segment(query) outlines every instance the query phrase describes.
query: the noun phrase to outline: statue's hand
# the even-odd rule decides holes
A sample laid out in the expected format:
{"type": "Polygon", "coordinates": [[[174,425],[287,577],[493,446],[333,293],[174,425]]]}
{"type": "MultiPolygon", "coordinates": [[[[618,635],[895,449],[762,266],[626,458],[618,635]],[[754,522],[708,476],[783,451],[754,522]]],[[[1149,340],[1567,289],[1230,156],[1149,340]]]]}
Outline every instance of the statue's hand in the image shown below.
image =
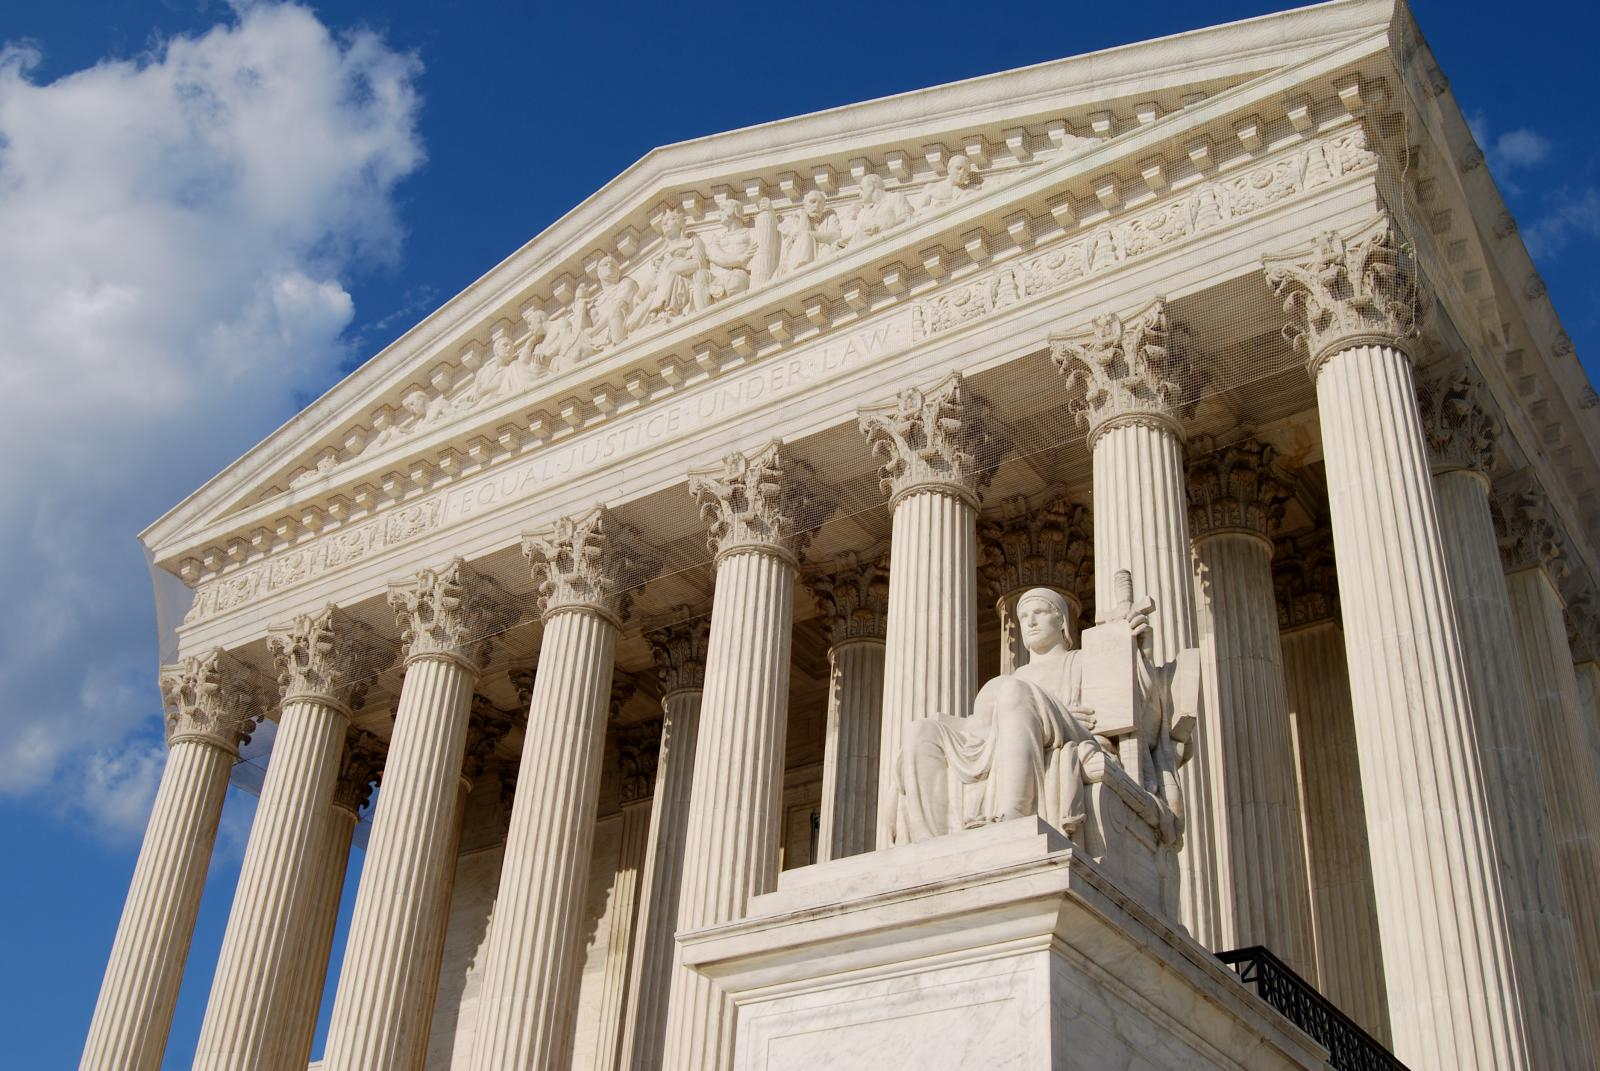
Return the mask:
{"type": "Polygon", "coordinates": [[[1082,725],[1085,730],[1092,732],[1097,723],[1097,716],[1093,710],[1086,707],[1074,705],[1069,707],[1069,713],[1082,725]]]}

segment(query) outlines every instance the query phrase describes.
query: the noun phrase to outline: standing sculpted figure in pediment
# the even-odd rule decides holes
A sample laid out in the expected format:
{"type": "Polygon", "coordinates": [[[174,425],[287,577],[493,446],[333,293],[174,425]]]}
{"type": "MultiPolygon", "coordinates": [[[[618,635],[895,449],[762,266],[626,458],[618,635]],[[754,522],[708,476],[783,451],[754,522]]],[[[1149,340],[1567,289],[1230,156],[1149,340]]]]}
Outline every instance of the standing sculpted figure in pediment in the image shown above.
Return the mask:
{"type": "Polygon", "coordinates": [[[844,232],[838,213],[828,207],[826,196],[819,190],[812,189],[804,195],[800,211],[789,215],[779,224],[784,238],[780,271],[788,273],[833,255],[843,246],[844,232]]]}

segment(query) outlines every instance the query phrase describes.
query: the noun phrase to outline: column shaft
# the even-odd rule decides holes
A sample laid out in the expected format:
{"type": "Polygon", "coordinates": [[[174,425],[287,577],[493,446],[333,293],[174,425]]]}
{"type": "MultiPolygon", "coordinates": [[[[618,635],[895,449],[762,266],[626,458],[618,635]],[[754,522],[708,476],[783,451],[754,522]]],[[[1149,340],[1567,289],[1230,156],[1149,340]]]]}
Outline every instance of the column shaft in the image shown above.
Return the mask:
{"type": "Polygon", "coordinates": [[[1600,833],[1600,779],[1584,759],[1590,752],[1577,680],[1568,645],[1559,594],[1543,568],[1523,568],[1508,575],[1505,580],[1510,606],[1510,615],[1530,700],[1535,740],[1540,756],[1545,790],[1553,806],[1554,831],[1568,902],[1574,906],[1571,919],[1576,930],[1581,987],[1592,1023],[1600,1014],[1600,914],[1592,906],[1600,886],[1600,862],[1595,854],[1600,833]]]}
{"type": "Polygon", "coordinates": [[[82,1071],[116,1068],[131,1071],[153,1071],[161,1065],[235,754],[228,748],[194,739],[178,739],[171,745],[105,972],[80,1065],[82,1071]]]}
{"type": "Polygon", "coordinates": [[[1433,477],[1440,526],[1461,635],[1462,650],[1477,732],[1487,808],[1492,824],[1531,1064],[1536,1067],[1593,1066],[1587,1029],[1592,1011],[1580,1004],[1574,930],[1559,872],[1549,787],[1542,774],[1528,694],[1514,642],[1510,606],[1490,510],[1488,480],[1476,471],[1456,468],[1433,477]]]}
{"type": "Polygon", "coordinates": [[[1343,633],[1331,620],[1286,632],[1281,636],[1286,688],[1298,750],[1318,989],[1373,1036],[1387,1042],[1390,1035],[1380,939],[1343,633]]]}
{"type": "MultiPolygon", "coordinates": [[[[738,918],[753,895],[771,891],[776,886],[792,628],[792,605],[795,571],[790,559],[768,551],[743,549],[724,555],[718,563],[687,832],[678,924],[679,933],[738,918]]],[[[663,1067],[701,1071],[725,1071],[733,1065],[734,1008],[712,980],[680,965],[673,970],[663,1067]]]]}
{"type": "Polygon", "coordinates": [[[619,1065],[628,1006],[640,889],[651,822],[649,797],[641,801],[624,804],[622,808],[622,830],[619,854],[610,897],[608,939],[599,1011],[600,1032],[593,1063],[594,1071],[614,1071],[619,1065]]]}
{"type": "Polygon", "coordinates": [[[546,619],[496,905],[489,932],[471,1067],[480,1071],[502,1071],[513,1068],[564,1068],[570,1063],[581,950],[577,942],[594,833],[600,767],[614,660],[616,626],[610,616],[573,606],[551,613],[546,619]]]}
{"type": "Polygon", "coordinates": [[[324,825],[338,772],[349,720],[347,711],[318,698],[289,698],[284,702],[216,970],[193,1066],[198,1069],[268,1068],[281,1056],[281,1039],[294,1017],[295,997],[305,982],[303,948],[318,886],[324,825]]]}
{"type": "MultiPolygon", "coordinates": [[[[1173,659],[1178,651],[1196,644],[1191,556],[1182,444],[1173,428],[1156,420],[1114,424],[1096,435],[1092,449],[1095,577],[1095,605],[1102,613],[1117,603],[1113,580],[1118,570],[1130,570],[1136,595],[1153,597],[1153,658],[1158,664],[1173,659]]],[[[1184,843],[1180,855],[1183,923],[1198,942],[1215,950],[1220,939],[1214,856],[1214,816],[1209,793],[1210,735],[1206,722],[1214,714],[1206,711],[1190,745],[1191,759],[1181,770],[1185,811],[1184,843]]]]}
{"type": "Polygon", "coordinates": [[[1199,640],[1206,655],[1203,671],[1211,753],[1211,794],[1217,809],[1216,871],[1221,909],[1220,943],[1228,949],[1263,944],[1308,978],[1315,974],[1304,844],[1271,568],[1272,546],[1262,535],[1225,530],[1199,539],[1194,546],[1202,596],[1198,601],[1199,640]]]}
{"type": "Polygon", "coordinates": [[[702,691],[698,688],[670,691],[662,700],[664,715],[663,736],[651,809],[645,872],[640,893],[640,904],[624,1028],[623,1053],[620,1066],[631,1071],[657,1071],[662,1067],[668,998],[676,961],[675,941],[702,691]]]}
{"type": "Polygon", "coordinates": [[[1504,904],[1497,875],[1461,649],[1408,357],[1387,345],[1353,344],[1324,359],[1316,380],[1360,763],[1396,1055],[1415,1068],[1516,1068],[1526,1066],[1525,1044],[1514,992],[1504,904]]]}
{"type": "Polygon", "coordinates": [[[335,804],[330,806],[325,817],[317,863],[314,868],[316,887],[309,900],[309,912],[305,927],[304,957],[299,976],[303,980],[296,995],[295,1006],[282,1033],[283,1067],[300,1068],[309,1063],[329,965],[329,961],[357,815],[347,808],[335,804]]]}
{"type": "Polygon", "coordinates": [[[447,914],[461,817],[461,771],[475,672],[454,657],[428,656],[409,659],[345,951],[329,1032],[326,1061],[329,1068],[414,1069],[422,1066],[432,1014],[430,1005],[443,950],[441,913],[447,914]]]}
{"type": "Polygon", "coordinates": [[[936,714],[969,717],[976,690],[976,510],[967,498],[943,489],[915,489],[898,498],[893,513],[881,726],[877,780],[877,848],[888,847],[894,840],[893,770],[907,722],[936,714]]]}
{"type": "Polygon", "coordinates": [[[876,842],[880,749],[885,673],[885,642],[873,639],[854,639],[830,647],[830,687],[826,726],[819,846],[820,862],[873,850],[876,842]]]}

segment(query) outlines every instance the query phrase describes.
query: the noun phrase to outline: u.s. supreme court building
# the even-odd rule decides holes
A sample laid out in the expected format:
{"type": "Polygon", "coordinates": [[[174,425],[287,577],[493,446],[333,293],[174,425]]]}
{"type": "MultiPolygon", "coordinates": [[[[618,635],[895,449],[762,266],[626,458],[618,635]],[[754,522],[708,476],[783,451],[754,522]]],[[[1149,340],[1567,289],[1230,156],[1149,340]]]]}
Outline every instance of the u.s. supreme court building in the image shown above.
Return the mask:
{"type": "Polygon", "coordinates": [[[653,151],[377,355],[142,534],[153,563],[193,592],[161,682],[170,752],[82,1057],[91,1071],[160,1067],[228,781],[249,780],[260,796],[201,1031],[196,1069],[306,1069],[325,978],[337,976],[323,1069],[1247,1068],[1586,1068],[1600,1065],[1600,406],[1439,64],[1407,8],[1390,0],[1338,1],[701,139],[653,151]],[[343,958],[330,955],[345,866],[358,836],[366,854],[343,958]]]}

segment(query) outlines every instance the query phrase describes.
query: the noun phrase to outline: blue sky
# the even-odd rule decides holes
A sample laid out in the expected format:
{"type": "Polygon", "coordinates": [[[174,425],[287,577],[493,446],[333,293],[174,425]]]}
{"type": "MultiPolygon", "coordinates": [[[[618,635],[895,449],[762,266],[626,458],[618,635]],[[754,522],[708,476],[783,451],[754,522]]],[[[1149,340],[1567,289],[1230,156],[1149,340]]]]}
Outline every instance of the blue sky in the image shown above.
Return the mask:
{"type": "MultiPolygon", "coordinates": [[[[0,493],[0,575],[10,610],[0,623],[0,856],[13,862],[0,887],[0,1038],[8,1067],[74,1067],[161,763],[154,618],[136,532],[353,367],[657,144],[1257,14],[1284,6],[1276,3],[964,4],[741,5],[716,14],[678,5],[323,3],[310,10],[271,4],[11,2],[0,15],[0,443],[10,466],[0,493]],[[252,92],[242,70],[270,71],[272,93],[252,92]]],[[[1596,16],[1588,4],[1496,4],[1426,0],[1417,15],[1484,147],[1587,368],[1599,353],[1600,141],[1588,110],[1596,16]]],[[[251,814],[250,798],[231,795],[169,1049],[168,1067],[188,1066],[251,814]]]]}

